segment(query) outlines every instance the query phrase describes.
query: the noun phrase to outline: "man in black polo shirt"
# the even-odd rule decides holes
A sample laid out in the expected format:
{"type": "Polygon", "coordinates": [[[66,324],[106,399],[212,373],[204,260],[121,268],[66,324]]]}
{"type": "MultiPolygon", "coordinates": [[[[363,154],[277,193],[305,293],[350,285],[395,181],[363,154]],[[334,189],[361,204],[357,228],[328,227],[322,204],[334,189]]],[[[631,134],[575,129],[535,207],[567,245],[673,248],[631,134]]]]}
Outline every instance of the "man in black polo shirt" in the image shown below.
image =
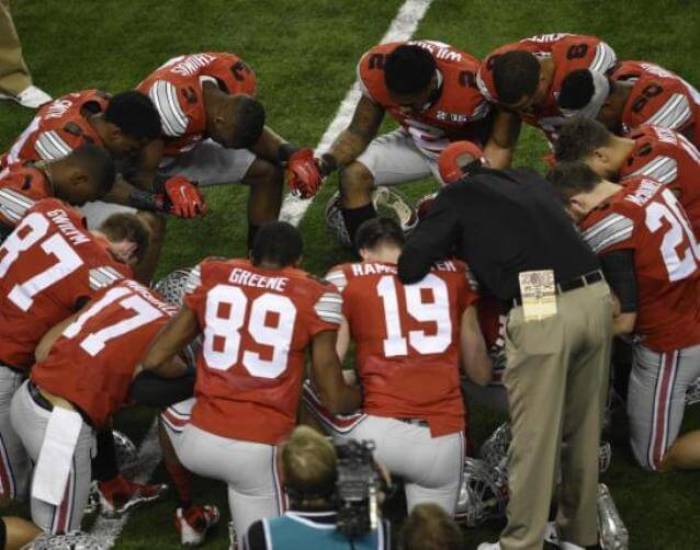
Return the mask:
{"type": "Polygon", "coordinates": [[[470,163],[470,174],[441,191],[427,217],[421,222],[407,242],[399,261],[399,277],[406,285],[421,279],[436,260],[455,255],[466,261],[482,288],[510,305],[506,333],[507,364],[503,380],[507,390],[513,436],[508,458],[510,497],[507,513],[508,523],[497,544],[482,544],[479,549],[541,549],[557,464],[560,459],[562,477],[557,524],[561,540],[581,546],[597,544],[596,504],[602,395],[606,391],[611,337],[612,303],[609,289],[602,277],[596,257],[577,232],[547,182],[535,172],[520,170],[492,170],[470,163]]]}

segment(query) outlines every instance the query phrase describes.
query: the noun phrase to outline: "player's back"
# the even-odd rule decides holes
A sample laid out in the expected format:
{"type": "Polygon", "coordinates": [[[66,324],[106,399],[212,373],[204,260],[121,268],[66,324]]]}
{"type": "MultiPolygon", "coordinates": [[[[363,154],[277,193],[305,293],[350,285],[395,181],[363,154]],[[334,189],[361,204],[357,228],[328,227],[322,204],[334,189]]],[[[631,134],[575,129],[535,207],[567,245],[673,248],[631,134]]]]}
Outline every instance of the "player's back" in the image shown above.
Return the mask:
{"type": "Polygon", "coordinates": [[[635,179],[641,176],[649,177],[666,185],[675,192],[690,220],[696,236],[700,236],[700,153],[686,137],[679,133],[669,129],[651,126],[641,126],[630,133],[628,137],[635,140],[635,146],[621,167],[619,176],[623,183],[629,178],[635,179]]]}
{"type": "Polygon", "coordinates": [[[19,222],[33,202],[53,196],[53,191],[46,175],[43,171],[33,166],[31,162],[22,162],[12,164],[0,171],[0,224],[13,228],[19,222]]]}
{"type": "Polygon", "coordinates": [[[362,262],[338,266],[329,272],[328,279],[342,290],[344,314],[348,322],[351,336],[356,345],[356,364],[364,389],[364,411],[370,414],[400,418],[419,418],[429,422],[433,435],[442,435],[464,429],[464,410],[459,386],[460,328],[463,311],[478,298],[467,282],[465,266],[458,261],[446,261],[433,267],[428,275],[416,284],[404,286],[398,278],[396,265],[377,262],[362,262]]]}
{"type": "Polygon", "coordinates": [[[700,305],[698,298],[700,291],[700,246],[695,238],[686,215],[672,191],[659,182],[646,178],[629,179],[621,191],[585,218],[582,228],[584,237],[597,254],[622,249],[633,249],[637,289],[638,305],[635,332],[643,337],[644,345],[656,351],[668,351],[700,343],[700,305]]]}
{"type": "Polygon", "coordinates": [[[628,132],[644,124],[668,128],[681,132],[689,138],[696,147],[700,147],[700,92],[678,75],[658,65],[646,61],[622,61],[610,77],[614,80],[633,84],[622,115],[622,131],[628,132]]]}
{"type": "Polygon", "coordinates": [[[34,118],[3,157],[0,163],[3,167],[21,161],[53,160],[67,156],[71,151],[86,143],[102,144],[101,139],[89,122],[88,116],[106,111],[109,101],[109,95],[98,90],[90,89],[64,95],[41,107],[34,118]]]}
{"type": "Polygon", "coordinates": [[[476,86],[476,74],[480,62],[471,55],[443,43],[429,40],[423,40],[404,43],[396,42],[378,45],[366,52],[362,57],[358,65],[358,73],[364,93],[389,113],[393,118],[413,132],[417,132],[422,129],[426,136],[432,135],[428,127],[439,129],[450,139],[478,137],[474,132],[473,123],[482,119],[489,113],[489,105],[476,86]],[[429,107],[419,112],[408,112],[392,100],[384,78],[384,64],[387,57],[395,48],[404,44],[415,45],[430,51],[435,61],[441,78],[440,94],[429,107]]]}
{"type": "Polygon", "coordinates": [[[196,404],[193,410],[192,423],[206,431],[229,438],[275,444],[290,433],[295,423],[306,349],[314,335],[325,330],[336,330],[340,319],[340,298],[335,288],[312,277],[305,272],[291,267],[280,269],[267,269],[255,266],[248,260],[222,260],[210,259],[203,262],[192,272],[185,295],[185,305],[196,314],[205,338],[197,359],[196,404]]]}
{"type": "Polygon", "coordinates": [[[27,368],[32,364],[34,349],[45,332],[54,325],[72,314],[96,291],[131,273],[130,268],[114,260],[105,246],[85,229],[82,217],[69,206],[55,198],[41,200],[27,210],[27,214],[0,247],[0,361],[16,368],[27,368]]]}
{"type": "Polygon", "coordinates": [[[256,76],[252,69],[235,54],[223,52],[206,52],[179,56],[169,60],[149,75],[137,86],[138,90],[150,97],[159,113],[166,142],[165,155],[174,156],[190,149],[203,138],[206,128],[206,115],[202,88],[204,83],[208,81],[215,83],[224,93],[255,95],[257,87],[256,76]]]}
{"type": "Polygon", "coordinates": [[[67,326],[52,347],[46,359],[32,367],[31,378],[41,388],[66,399],[81,409],[90,419],[95,426],[104,426],[112,415],[126,399],[135,368],[144,355],[149,344],[171,316],[176,313],[177,308],[164,302],[155,292],[130,279],[125,279],[99,292],[82,310],[73,323],[67,326]]]}

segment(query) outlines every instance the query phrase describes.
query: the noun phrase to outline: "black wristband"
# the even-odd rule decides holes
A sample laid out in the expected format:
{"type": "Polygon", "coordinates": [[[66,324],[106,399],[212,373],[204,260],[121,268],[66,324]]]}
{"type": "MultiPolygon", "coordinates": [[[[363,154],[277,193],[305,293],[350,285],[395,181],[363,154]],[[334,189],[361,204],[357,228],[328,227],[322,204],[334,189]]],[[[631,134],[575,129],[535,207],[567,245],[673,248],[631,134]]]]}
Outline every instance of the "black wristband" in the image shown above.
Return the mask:
{"type": "Polygon", "coordinates": [[[332,154],[328,153],[324,153],[320,158],[319,167],[319,171],[323,178],[327,176],[338,169],[338,163],[336,158],[332,154]]]}
{"type": "Polygon", "coordinates": [[[148,191],[144,191],[139,189],[135,189],[130,192],[128,199],[129,205],[140,210],[144,210],[160,212],[168,212],[167,204],[162,195],[157,195],[148,191]]]}
{"type": "Polygon", "coordinates": [[[279,146],[277,154],[277,161],[280,166],[286,163],[292,154],[299,150],[299,147],[291,143],[287,142],[279,146]]]}

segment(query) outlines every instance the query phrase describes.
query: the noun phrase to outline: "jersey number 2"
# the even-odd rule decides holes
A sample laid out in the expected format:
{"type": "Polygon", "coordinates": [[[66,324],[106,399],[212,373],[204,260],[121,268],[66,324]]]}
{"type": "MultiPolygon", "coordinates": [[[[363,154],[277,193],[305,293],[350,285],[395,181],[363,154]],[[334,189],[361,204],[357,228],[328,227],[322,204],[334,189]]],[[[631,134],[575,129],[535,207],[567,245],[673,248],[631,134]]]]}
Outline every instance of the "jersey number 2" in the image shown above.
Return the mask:
{"type": "Polygon", "coordinates": [[[671,190],[665,188],[661,194],[663,202],[651,202],[647,205],[645,222],[648,229],[653,233],[665,226],[668,227],[661,244],[661,251],[670,282],[681,280],[695,272],[697,268],[697,263],[700,259],[700,248],[691,229],[684,213],[680,210],[678,202],[671,190]]]}

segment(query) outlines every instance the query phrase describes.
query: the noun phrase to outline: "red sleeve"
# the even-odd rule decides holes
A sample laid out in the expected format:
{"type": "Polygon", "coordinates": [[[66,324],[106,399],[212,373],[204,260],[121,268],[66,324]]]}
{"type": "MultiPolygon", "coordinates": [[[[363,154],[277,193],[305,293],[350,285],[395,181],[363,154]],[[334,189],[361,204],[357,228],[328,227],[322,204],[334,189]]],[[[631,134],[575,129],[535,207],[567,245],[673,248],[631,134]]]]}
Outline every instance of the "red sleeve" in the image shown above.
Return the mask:
{"type": "Polygon", "coordinates": [[[623,122],[629,129],[633,129],[643,124],[652,125],[679,131],[683,131],[694,123],[693,114],[687,90],[680,80],[669,78],[641,78],[634,86],[625,106],[623,117],[623,122]]]}
{"type": "Polygon", "coordinates": [[[581,226],[582,236],[589,245],[596,255],[617,250],[630,249],[635,249],[636,245],[634,237],[634,221],[631,213],[622,213],[608,210],[604,215],[595,211],[586,218],[581,226]]]}

